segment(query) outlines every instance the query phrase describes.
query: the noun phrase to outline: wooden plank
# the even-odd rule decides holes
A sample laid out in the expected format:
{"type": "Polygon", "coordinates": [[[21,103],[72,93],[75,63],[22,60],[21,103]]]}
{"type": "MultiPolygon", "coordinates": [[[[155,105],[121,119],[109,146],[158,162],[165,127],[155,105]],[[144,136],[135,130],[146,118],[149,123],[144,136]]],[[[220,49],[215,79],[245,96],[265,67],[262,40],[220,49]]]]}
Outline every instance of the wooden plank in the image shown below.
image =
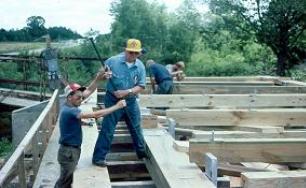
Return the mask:
{"type": "Polygon", "coordinates": [[[203,165],[203,157],[205,153],[209,152],[216,156],[219,161],[223,161],[235,163],[242,162],[266,162],[270,163],[293,162],[306,162],[306,139],[304,138],[297,139],[287,138],[282,138],[280,139],[276,138],[272,139],[266,138],[262,139],[222,139],[206,140],[190,139],[190,144],[189,151],[190,161],[203,165]]]}
{"type": "Polygon", "coordinates": [[[248,188],[267,188],[267,184],[269,188],[285,188],[289,187],[296,188],[305,188],[306,186],[306,171],[304,170],[300,170],[298,171],[291,171],[269,172],[250,172],[242,173],[242,175],[243,187],[248,188]]]}
{"type": "Polygon", "coordinates": [[[109,161],[134,161],[138,159],[136,154],[133,150],[133,152],[118,152],[108,153],[106,157],[106,160],[109,161]]]}
{"type": "Polygon", "coordinates": [[[173,146],[177,151],[182,152],[188,153],[189,151],[189,141],[184,141],[174,140],[173,145],[173,146]]]}
{"type": "Polygon", "coordinates": [[[6,97],[5,96],[1,95],[0,96],[0,100],[2,97],[5,97],[1,102],[1,103],[12,106],[24,107],[29,106],[35,105],[40,103],[41,102],[27,99],[22,99],[11,97],[6,97]]]}
{"type": "Polygon", "coordinates": [[[114,182],[110,183],[112,184],[112,188],[154,188],[156,187],[153,181],[149,180],[147,181],[128,181],[114,182]]]}
{"type": "Polygon", "coordinates": [[[211,109],[207,110],[201,109],[171,109],[166,111],[167,116],[174,119],[178,126],[283,126],[289,127],[300,126],[306,126],[306,109],[298,108],[293,109],[254,109],[250,110],[244,109],[211,109]]]}
{"type": "Polygon", "coordinates": [[[147,145],[150,159],[145,161],[147,168],[157,187],[164,187],[162,188],[171,187],[189,188],[192,187],[215,187],[203,174],[203,173],[194,163],[189,163],[188,156],[184,153],[176,151],[173,147],[173,139],[166,131],[162,130],[154,130],[144,130],[144,134],[146,145],[147,145]]]}
{"type": "MultiPolygon", "coordinates": [[[[230,81],[268,81],[283,80],[287,80],[291,78],[285,77],[267,76],[229,76],[221,77],[223,76],[213,77],[214,76],[208,77],[193,77],[187,76],[189,77],[185,77],[183,81],[224,81],[222,82],[230,81]]],[[[150,80],[148,76],[147,78],[147,82],[151,81],[150,80]]]]}
{"type": "Polygon", "coordinates": [[[304,82],[293,80],[283,80],[281,81],[283,85],[291,85],[302,86],[306,86],[306,83],[304,82]]]}
{"type": "Polygon", "coordinates": [[[218,174],[223,175],[227,175],[231,176],[240,177],[242,172],[256,172],[271,171],[268,169],[257,168],[251,167],[253,168],[243,166],[241,165],[236,164],[232,164],[225,162],[219,162],[218,165],[218,174]]]}
{"type": "Polygon", "coordinates": [[[233,128],[236,130],[245,131],[255,132],[266,133],[280,133],[284,132],[284,127],[268,126],[256,126],[252,125],[254,126],[241,126],[233,128]]]}
{"type": "Polygon", "coordinates": [[[108,161],[107,168],[109,172],[111,180],[114,181],[123,180],[121,179],[130,180],[140,179],[143,178],[150,179],[150,176],[143,161],[108,161]]]}
{"type": "Polygon", "coordinates": [[[242,107],[249,108],[277,107],[306,107],[306,94],[300,94],[296,93],[296,94],[240,94],[202,94],[204,95],[196,94],[185,94],[163,95],[140,95],[140,105],[144,107],[151,107],[155,108],[158,107],[181,108],[204,107],[214,108],[217,107],[223,107],[238,108],[242,107]]]}
{"type": "Polygon", "coordinates": [[[112,144],[116,144],[127,143],[133,143],[130,133],[126,133],[128,134],[114,134],[113,141],[112,139],[112,144]]]}
{"type": "Polygon", "coordinates": [[[241,164],[244,166],[251,168],[258,168],[267,169],[273,171],[280,171],[289,170],[287,165],[273,164],[269,163],[257,162],[242,162],[241,164]]]}
{"type": "Polygon", "coordinates": [[[142,117],[141,122],[142,120],[141,124],[142,128],[147,129],[157,128],[158,123],[158,119],[157,115],[141,115],[141,119],[142,117]]]}
{"type": "Polygon", "coordinates": [[[60,171],[60,167],[57,161],[57,154],[59,146],[58,142],[59,136],[59,128],[58,124],[57,124],[53,131],[52,135],[51,136],[47,147],[42,159],[36,178],[34,182],[33,188],[48,187],[54,187],[55,183],[59,176],[60,171]]]}
{"type": "Polygon", "coordinates": [[[306,130],[301,131],[297,131],[291,130],[289,131],[285,130],[287,131],[277,133],[257,132],[236,131],[213,131],[215,132],[209,131],[195,131],[192,133],[192,137],[198,139],[212,139],[212,137],[216,138],[217,139],[222,139],[233,138],[231,139],[240,138],[306,138],[306,130]]]}
{"type": "MultiPolygon", "coordinates": [[[[242,86],[271,86],[275,85],[274,81],[230,81],[232,80],[224,81],[187,81],[184,80],[180,81],[174,81],[173,84],[174,86],[187,85],[195,86],[212,85],[218,85],[222,86],[225,85],[242,86]]],[[[152,83],[149,81],[145,84],[149,85],[152,83]]]]}
{"type": "MultiPolygon", "coordinates": [[[[177,94],[260,94],[267,93],[265,94],[282,93],[306,93],[306,86],[229,86],[223,85],[225,86],[215,85],[208,85],[200,87],[198,86],[193,86],[185,84],[184,86],[183,84],[178,86],[178,85],[174,87],[174,93],[177,94]]],[[[144,90],[143,94],[148,94],[151,90],[150,91],[150,86],[147,86],[145,92],[144,90]]]]}

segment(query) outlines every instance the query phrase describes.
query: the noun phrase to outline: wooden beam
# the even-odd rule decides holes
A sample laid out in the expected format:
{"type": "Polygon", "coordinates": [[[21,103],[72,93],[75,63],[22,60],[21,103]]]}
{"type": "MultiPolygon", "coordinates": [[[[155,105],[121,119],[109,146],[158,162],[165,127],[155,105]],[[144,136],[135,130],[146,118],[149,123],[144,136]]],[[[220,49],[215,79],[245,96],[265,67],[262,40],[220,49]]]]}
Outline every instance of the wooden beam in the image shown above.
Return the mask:
{"type": "Polygon", "coordinates": [[[266,169],[272,171],[280,171],[289,170],[287,165],[273,164],[269,163],[257,162],[242,162],[241,164],[246,167],[253,168],[259,168],[266,169]]]}
{"type": "Polygon", "coordinates": [[[156,95],[140,95],[140,105],[144,107],[151,107],[155,108],[157,107],[180,108],[205,107],[211,108],[220,107],[241,108],[239,107],[251,108],[274,107],[306,107],[306,94],[202,94],[204,95],[196,94],[185,94],[163,95],[156,95]]]}
{"type": "MultiPolygon", "coordinates": [[[[241,81],[239,82],[248,81],[268,81],[283,80],[287,80],[291,78],[285,77],[267,76],[229,76],[221,77],[217,76],[219,77],[185,77],[183,81],[220,81],[226,82],[227,81],[241,81]]],[[[149,77],[147,77],[147,82],[150,81],[149,77]]]]}
{"type": "Polygon", "coordinates": [[[136,160],[138,159],[136,154],[133,150],[133,152],[120,152],[108,153],[106,157],[106,160],[109,161],[131,161],[136,160]]]}
{"type": "Polygon", "coordinates": [[[27,99],[23,99],[11,97],[6,97],[2,95],[0,95],[0,100],[3,96],[4,98],[4,99],[0,101],[0,103],[12,106],[25,107],[38,104],[41,102],[27,99]]]}
{"type": "Polygon", "coordinates": [[[188,153],[189,151],[189,143],[188,141],[184,141],[174,140],[173,145],[173,146],[177,151],[182,152],[188,153]]]}
{"type": "Polygon", "coordinates": [[[243,187],[250,188],[266,188],[267,186],[270,188],[283,188],[287,187],[298,188],[305,188],[306,186],[306,171],[304,170],[300,170],[296,171],[290,171],[268,172],[250,172],[242,173],[242,175],[243,187]]]}
{"type": "Polygon", "coordinates": [[[199,168],[194,164],[189,162],[188,157],[185,153],[177,152],[173,147],[173,139],[166,131],[162,130],[152,130],[144,130],[144,136],[145,140],[148,150],[149,155],[149,159],[145,161],[147,168],[157,187],[164,187],[162,188],[173,187],[187,188],[194,187],[215,187],[212,182],[210,182],[199,168]]]}
{"type": "Polygon", "coordinates": [[[190,146],[189,151],[190,161],[198,163],[199,165],[203,165],[203,157],[205,153],[209,152],[216,156],[219,161],[223,161],[235,163],[242,162],[266,162],[270,163],[293,162],[306,162],[306,139],[304,138],[299,139],[285,138],[278,139],[278,138],[271,139],[267,138],[262,139],[222,139],[206,140],[190,139],[190,146]]]}
{"type": "Polygon", "coordinates": [[[124,179],[126,180],[130,179],[145,178],[150,178],[150,176],[143,161],[108,161],[107,167],[110,177],[112,181],[120,179],[124,179]]]}
{"type": "Polygon", "coordinates": [[[288,127],[301,126],[306,126],[306,109],[292,108],[290,109],[254,109],[250,110],[244,109],[239,110],[237,109],[212,109],[208,110],[196,109],[171,109],[166,111],[167,116],[174,119],[178,126],[284,126],[288,127]]]}
{"type": "Polygon", "coordinates": [[[207,139],[209,140],[213,137],[217,139],[224,139],[231,138],[229,139],[244,138],[306,138],[306,130],[299,131],[289,130],[287,131],[275,133],[263,132],[256,132],[236,131],[213,131],[215,132],[209,131],[195,131],[192,133],[192,137],[198,139],[207,139]]]}
{"type": "Polygon", "coordinates": [[[257,126],[251,125],[253,126],[239,126],[234,128],[235,130],[244,131],[254,132],[267,133],[280,133],[284,132],[284,127],[270,126],[257,126]]]}
{"type": "Polygon", "coordinates": [[[130,133],[126,133],[128,134],[115,134],[113,140],[112,139],[112,144],[116,144],[129,143],[133,143],[130,133]]]}
{"type": "Polygon", "coordinates": [[[156,188],[156,187],[153,181],[149,180],[147,181],[129,181],[113,182],[111,183],[112,187],[113,188],[156,188]]]}
{"type": "MultiPolygon", "coordinates": [[[[219,162],[218,167],[218,174],[222,175],[226,175],[231,176],[240,177],[242,172],[260,172],[271,171],[268,169],[257,168],[251,167],[253,168],[243,166],[241,165],[236,164],[232,164],[225,162],[219,162]]],[[[203,164],[202,168],[204,166],[203,164]]]]}
{"type": "Polygon", "coordinates": [[[142,128],[147,129],[157,128],[158,123],[158,119],[157,115],[142,115],[141,118],[142,118],[141,120],[141,124],[142,128]]]}
{"type": "MultiPolygon", "coordinates": [[[[260,94],[267,93],[265,94],[272,93],[306,93],[306,86],[229,86],[223,85],[225,86],[215,85],[204,85],[201,87],[197,86],[193,86],[185,84],[185,85],[181,84],[183,85],[178,85],[174,87],[174,93],[177,94],[260,94]]],[[[150,86],[147,86],[145,92],[144,90],[143,94],[148,94],[151,90],[150,91],[150,86]]]]}
{"type": "MultiPolygon", "coordinates": [[[[225,85],[242,86],[271,86],[275,85],[274,81],[230,81],[232,80],[224,81],[203,81],[188,81],[182,80],[184,81],[173,81],[174,86],[187,85],[195,86],[212,85],[218,85],[222,86],[225,85]]],[[[149,81],[145,84],[149,85],[152,83],[149,81]]]]}

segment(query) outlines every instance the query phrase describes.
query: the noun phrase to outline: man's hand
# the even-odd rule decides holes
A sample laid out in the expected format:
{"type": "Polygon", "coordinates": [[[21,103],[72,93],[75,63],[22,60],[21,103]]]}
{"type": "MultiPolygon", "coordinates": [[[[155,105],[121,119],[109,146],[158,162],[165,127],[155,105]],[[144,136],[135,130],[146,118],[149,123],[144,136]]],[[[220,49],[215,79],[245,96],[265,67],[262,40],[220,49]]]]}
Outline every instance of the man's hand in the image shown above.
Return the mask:
{"type": "Polygon", "coordinates": [[[117,108],[122,108],[126,107],[126,101],[125,100],[121,100],[119,101],[118,101],[116,105],[119,107],[117,108]]]}
{"type": "Polygon", "coordinates": [[[118,90],[114,92],[114,95],[119,99],[121,99],[129,95],[129,91],[127,90],[118,90]]]}
{"type": "Polygon", "coordinates": [[[97,74],[96,79],[99,80],[103,80],[111,78],[112,72],[111,72],[109,68],[108,70],[110,71],[105,71],[102,67],[97,74]]]}

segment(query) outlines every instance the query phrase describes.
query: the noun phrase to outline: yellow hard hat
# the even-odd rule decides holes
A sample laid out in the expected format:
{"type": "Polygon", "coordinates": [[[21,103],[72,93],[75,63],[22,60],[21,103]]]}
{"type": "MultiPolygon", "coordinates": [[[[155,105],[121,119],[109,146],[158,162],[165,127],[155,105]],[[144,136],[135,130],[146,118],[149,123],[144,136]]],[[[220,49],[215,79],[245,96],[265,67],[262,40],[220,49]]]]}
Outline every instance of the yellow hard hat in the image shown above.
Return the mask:
{"type": "Polygon", "coordinates": [[[129,39],[128,38],[127,43],[125,50],[127,51],[134,52],[141,52],[142,48],[141,49],[141,44],[140,40],[136,39],[129,39]]]}

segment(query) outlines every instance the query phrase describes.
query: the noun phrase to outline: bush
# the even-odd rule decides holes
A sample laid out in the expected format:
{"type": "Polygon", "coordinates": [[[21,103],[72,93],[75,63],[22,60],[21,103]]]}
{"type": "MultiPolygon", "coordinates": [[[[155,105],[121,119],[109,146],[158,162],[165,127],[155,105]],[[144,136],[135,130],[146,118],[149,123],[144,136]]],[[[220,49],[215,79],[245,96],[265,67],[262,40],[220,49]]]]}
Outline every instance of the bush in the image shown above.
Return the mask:
{"type": "Polygon", "coordinates": [[[13,146],[12,148],[12,144],[7,138],[4,138],[0,139],[0,157],[2,158],[7,156],[12,152],[13,146]]]}
{"type": "Polygon", "coordinates": [[[220,57],[220,56],[219,52],[215,51],[207,51],[207,53],[198,53],[193,55],[191,59],[191,63],[189,64],[188,65],[186,72],[188,76],[228,76],[249,75],[256,74],[256,70],[254,73],[254,66],[244,63],[244,57],[237,53],[230,54],[225,56],[226,57],[220,57]]]}

